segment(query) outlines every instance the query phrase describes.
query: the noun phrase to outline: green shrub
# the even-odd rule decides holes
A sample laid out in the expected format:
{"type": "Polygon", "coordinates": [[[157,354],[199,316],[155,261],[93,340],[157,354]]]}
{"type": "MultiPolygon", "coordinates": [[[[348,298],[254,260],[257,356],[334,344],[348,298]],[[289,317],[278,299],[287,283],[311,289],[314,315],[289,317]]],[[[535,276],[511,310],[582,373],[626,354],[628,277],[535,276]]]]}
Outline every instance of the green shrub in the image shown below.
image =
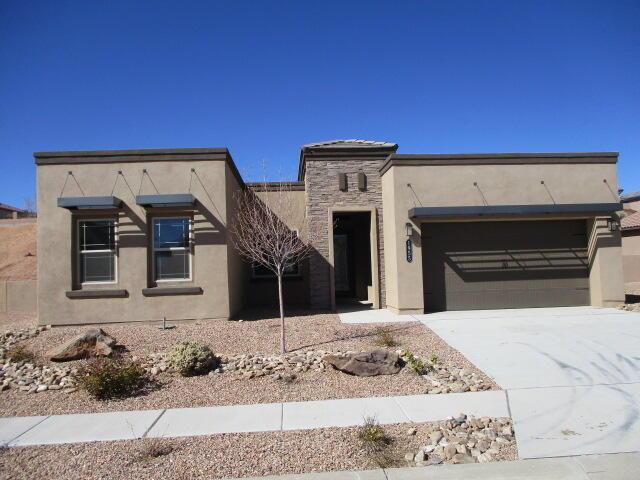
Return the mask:
{"type": "Polygon", "coordinates": [[[383,347],[393,347],[398,345],[398,343],[389,329],[385,328],[380,328],[376,330],[376,334],[375,345],[383,347]]]}
{"type": "Polygon", "coordinates": [[[149,380],[143,368],[139,363],[119,358],[115,359],[107,358],[97,358],[89,361],[79,369],[74,378],[78,386],[86,391],[95,398],[102,399],[121,398],[128,397],[140,392],[148,384],[149,380]]]}
{"type": "Polygon", "coordinates": [[[428,369],[420,359],[416,357],[410,352],[405,352],[404,359],[411,369],[415,371],[417,374],[422,375],[426,374],[428,371],[428,369]]]}
{"type": "Polygon", "coordinates": [[[194,341],[186,341],[178,344],[173,347],[169,353],[168,358],[168,363],[179,373],[184,376],[192,376],[206,373],[217,367],[219,362],[210,349],[206,346],[194,341]]]}
{"type": "Polygon", "coordinates": [[[434,365],[438,364],[439,362],[439,358],[436,354],[432,354],[430,358],[430,363],[434,365]]]}
{"type": "Polygon", "coordinates": [[[11,360],[16,363],[21,362],[30,362],[32,363],[35,359],[35,355],[23,345],[19,345],[12,347],[7,351],[6,356],[11,360]]]}

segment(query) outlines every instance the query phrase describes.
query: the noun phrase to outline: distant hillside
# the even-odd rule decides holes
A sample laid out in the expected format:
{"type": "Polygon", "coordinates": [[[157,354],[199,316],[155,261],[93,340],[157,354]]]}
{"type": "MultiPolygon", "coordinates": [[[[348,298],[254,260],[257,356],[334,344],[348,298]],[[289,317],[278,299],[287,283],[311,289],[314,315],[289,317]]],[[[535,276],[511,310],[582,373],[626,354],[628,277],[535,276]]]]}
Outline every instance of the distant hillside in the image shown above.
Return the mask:
{"type": "Polygon", "coordinates": [[[37,264],[36,259],[37,247],[37,224],[35,219],[25,219],[23,220],[0,220],[0,281],[13,280],[28,280],[37,278],[37,264]]]}

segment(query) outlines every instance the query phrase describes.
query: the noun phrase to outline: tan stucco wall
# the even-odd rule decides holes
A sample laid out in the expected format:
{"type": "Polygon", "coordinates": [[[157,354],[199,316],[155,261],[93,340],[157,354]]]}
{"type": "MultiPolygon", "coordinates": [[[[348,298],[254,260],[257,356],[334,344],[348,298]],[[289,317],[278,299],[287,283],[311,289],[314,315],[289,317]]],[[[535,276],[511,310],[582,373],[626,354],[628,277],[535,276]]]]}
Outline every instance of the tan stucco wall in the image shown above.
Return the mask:
{"type": "Polygon", "coordinates": [[[22,281],[0,281],[0,313],[14,313],[37,314],[37,280],[24,280],[22,281]]]}
{"type": "MultiPolygon", "coordinates": [[[[300,238],[307,239],[306,199],[305,190],[287,190],[286,188],[282,191],[256,191],[257,196],[264,201],[267,206],[279,216],[288,227],[299,232],[300,238]]],[[[271,279],[253,278],[248,273],[245,284],[247,305],[258,306],[275,306],[278,302],[277,282],[271,279]]],[[[283,281],[283,293],[285,305],[307,306],[309,302],[309,264],[306,259],[300,266],[300,276],[290,277],[285,277],[283,281]]]]}
{"type": "Polygon", "coordinates": [[[38,241],[39,323],[44,324],[99,323],[160,320],[164,315],[169,319],[227,318],[238,305],[238,299],[234,297],[234,305],[230,305],[229,292],[227,230],[227,167],[225,161],[172,161],[133,163],[105,163],[62,165],[39,165],[37,169],[38,202],[38,241]],[[72,260],[75,254],[72,247],[73,216],[68,210],[57,207],[56,202],[69,171],[72,171],[78,185],[71,176],[66,182],[64,196],[106,196],[112,193],[126,204],[118,215],[119,241],[117,284],[90,288],[115,288],[128,290],[128,298],[88,299],[67,299],[65,292],[74,288],[72,273],[72,260]],[[201,286],[203,295],[187,295],[148,297],[142,296],[142,289],[149,287],[148,258],[147,212],[135,203],[135,194],[174,193],[186,193],[190,188],[199,205],[194,215],[194,251],[191,282],[176,282],[175,286],[201,286]],[[121,176],[114,185],[119,169],[126,181],[121,176]],[[147,169],[148,176],[142,176],[143,167],[147,169]],[[198,174],[192,176],[192,167],[198,174]]]}
{"type": "MultiPolygon", "coordinates": [[[[248,270],[246,265],[233,245],[233,236],[229,233],[227,242],[228,266],[228,280],[229,310],[229,316],[232,317],[239,313],[243,307],[245,302],[245,291],[244,287],[248,274],[248,270]]],[[[237,210],[238,202],[238,195],[241,190],[241,186],[227,163],[225,167],[226,183],[227,229],[230,229],[237,210]]]]}
{"type": "Polygon", "coordinates": [[[599,217],[589,221],[588,226],[590,233],[589,241],[590,285],[591,304],[597,307],[615,306],[624,302],[624,286],[621,239],[619,231],[610,232],[607,226],[607,217],[599,217]]]}
{"type": "Polygon", "coordinates": [[[633,232],[624,232],[622,239],[622,247],[623,261],[624,279],[625,283],[636,282],[640,282],[640,229],[633,232]]]}
{"type": "MultiPolygon", "coordinates": [[[[384,224],[386,252],[385,260],[387,304],[390,309],[399,313],[411,313],[422,312],[424,307],[423,291],[422,254],[420,242],[420,225],[414,225],[413,236],[413,262],[407,263],[405,256],[405,225],[408,221],[408,210],[415,207],[459,206],[488,205],[570,203],[617,203],[617,178],[615,164],[523,164],[517,165],[451,165],[393,166],[382,177],[383,202],[386,220],[384,224]]],[[[604,242],[600,241],[594,256],[595,271],[592,277],[592,301],[594,305],[618,301],[623,298],[620,238],[613,235],[604,242]]]]}

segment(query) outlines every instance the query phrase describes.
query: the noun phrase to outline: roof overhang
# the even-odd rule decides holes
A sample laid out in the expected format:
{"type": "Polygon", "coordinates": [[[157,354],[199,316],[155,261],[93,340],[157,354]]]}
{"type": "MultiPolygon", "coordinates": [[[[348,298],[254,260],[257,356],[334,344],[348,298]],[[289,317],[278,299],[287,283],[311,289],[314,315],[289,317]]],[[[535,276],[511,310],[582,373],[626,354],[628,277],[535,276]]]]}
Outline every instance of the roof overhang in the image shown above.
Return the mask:
{"type": "Polygon", "coordinates": [[[547,153],[493,153],[459,154],[391,154],[380,169],[380,174],[384,175],[391,167],[400,166],[444,166],[463,165],[467,166],[484,165],[524,165],[547,164],[617,164],[618,152],[569,152],[547,153]]]}
{"type": "Polygon", "coordinates": [[[83,197],[59,197],[57,200],[57,206],[71,210],[84,210],[107,209],[116,209],[120,208],[122,201],[118,198],[114,196],[87,196],[83,197]]]}
{"type": "Polygon", "coordinates": [[[409,218],[413,220],[444,219],[464,217],[489,217],[555,215],[610,215],[622,209],[622,203],[592,203],[588,204],[554,204],[532,205],[513,205],[477,206],[431,207],[418,207],[410,209],[408,213],[409,218]]]}
{"type": "Polygon", "coordinates": [[[640,200],[640,192],[635,192],[622,196],[620,200],[624,203],[628,203],[638,201],[640,200]]]}
{"type": "Polygon", "coordinates": [[[195,197],[191,194],[188,193],[184,194],[167,194],[145,195],[140,195],[136,196],[136,204],[148,208],[186,207],[193,207],[195,204],[195,197]]]}

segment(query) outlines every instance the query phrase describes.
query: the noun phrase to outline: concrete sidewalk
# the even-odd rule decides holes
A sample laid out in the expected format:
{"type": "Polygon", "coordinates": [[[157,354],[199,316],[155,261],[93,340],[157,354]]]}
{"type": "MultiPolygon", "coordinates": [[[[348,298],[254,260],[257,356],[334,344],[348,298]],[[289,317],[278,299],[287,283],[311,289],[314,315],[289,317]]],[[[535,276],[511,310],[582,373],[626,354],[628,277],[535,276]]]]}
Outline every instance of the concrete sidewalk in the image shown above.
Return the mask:
{"type": "Polygon", "coordinates": [[[479,464],[448,465],[433,467],[423,467],[401,468],[355,471],[327,472],[247,478],[241,480],[442,480],[472,479],[477,480],[638,480],[640,468],[640,453],[628,453],[626,454],[615,454],[571,457],[524,460],[479,464]]]}
{"type": "Polygon", "coordinates": [[[360,398],[317,401],[170,409],[25,417],[10,417],[0,418],[0,444],[12,447],[22,446],[133,439],[147,437],[184,437],[231,433],[300,430],[361,425],[365,417],[373,416],[382,424],[414,422],[419,423],[438,421],[461,412],[476,416],[510,417],[505,391],[486,391],[439,395],[422,395],[360,398]]]}

